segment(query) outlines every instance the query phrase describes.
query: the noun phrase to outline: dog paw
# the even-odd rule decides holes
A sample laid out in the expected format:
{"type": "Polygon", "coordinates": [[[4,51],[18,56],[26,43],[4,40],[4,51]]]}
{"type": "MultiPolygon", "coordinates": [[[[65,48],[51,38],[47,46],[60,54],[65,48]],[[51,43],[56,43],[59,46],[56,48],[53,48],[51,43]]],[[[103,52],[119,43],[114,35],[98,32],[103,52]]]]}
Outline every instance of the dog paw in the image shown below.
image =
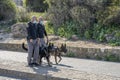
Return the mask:
{"type": "Polygon", "coordinates": [[[50,64],[53,64],[51,61],[50,64]]]}
{"type": "Polygon", "coordinates": [[[47,65],[50,67],[52,67],[52,65],[47,65]]]}
{"type": "Polygon", "coordinates": [[[55,64],[58,65],[58,63],[55,64]]]}

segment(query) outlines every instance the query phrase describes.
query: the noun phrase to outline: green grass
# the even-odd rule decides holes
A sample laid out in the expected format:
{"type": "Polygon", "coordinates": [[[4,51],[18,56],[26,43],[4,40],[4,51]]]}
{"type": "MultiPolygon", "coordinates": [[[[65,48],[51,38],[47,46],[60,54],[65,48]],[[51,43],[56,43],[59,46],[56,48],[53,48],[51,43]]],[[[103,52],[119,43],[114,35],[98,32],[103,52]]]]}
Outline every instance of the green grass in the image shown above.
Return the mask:
{"type": "Polygon", "coordinates": [[[76,57],[75,54],[76,53],[70,52],[69,53],[68,52],[66,56],[69,57],[76,57]]]}

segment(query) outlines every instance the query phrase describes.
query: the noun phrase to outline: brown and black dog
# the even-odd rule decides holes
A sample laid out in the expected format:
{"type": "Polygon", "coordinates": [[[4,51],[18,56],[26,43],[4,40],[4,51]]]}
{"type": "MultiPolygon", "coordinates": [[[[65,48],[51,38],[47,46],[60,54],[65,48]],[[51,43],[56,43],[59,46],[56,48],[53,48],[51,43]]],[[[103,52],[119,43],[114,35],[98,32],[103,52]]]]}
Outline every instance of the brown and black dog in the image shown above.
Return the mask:
{"type": "Polygon", "coordinates": [[[54,56],[55,58],[55,63],[58,64],[62,59],[61,55],[62,57],[62,53],[66,53],[67,51],[67,49],[66,44],[61,44],[61,46],[60,47],[54,46],[54,44],[53,43],[49,43],[48,47],[49,49],[50,54],[54,56]],[[57,58],[58,56],[59,60],[58,62],[57,58]]]}

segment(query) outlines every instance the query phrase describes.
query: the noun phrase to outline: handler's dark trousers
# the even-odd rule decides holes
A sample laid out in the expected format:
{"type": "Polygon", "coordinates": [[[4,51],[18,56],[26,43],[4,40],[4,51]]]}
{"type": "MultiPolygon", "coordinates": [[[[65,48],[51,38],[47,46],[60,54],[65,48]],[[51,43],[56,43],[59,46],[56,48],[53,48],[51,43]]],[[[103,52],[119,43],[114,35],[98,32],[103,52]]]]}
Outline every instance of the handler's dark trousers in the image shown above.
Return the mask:
{"type": "Polygon", "coordinates": [[[28,64],[33,63],[37,63],[39,55],[39,47],[37,39],[33,40],[33,42],[30,42],[28,39],[27,43],[28,41],[28,59],[27,57],[28,61],[28,64]]]}

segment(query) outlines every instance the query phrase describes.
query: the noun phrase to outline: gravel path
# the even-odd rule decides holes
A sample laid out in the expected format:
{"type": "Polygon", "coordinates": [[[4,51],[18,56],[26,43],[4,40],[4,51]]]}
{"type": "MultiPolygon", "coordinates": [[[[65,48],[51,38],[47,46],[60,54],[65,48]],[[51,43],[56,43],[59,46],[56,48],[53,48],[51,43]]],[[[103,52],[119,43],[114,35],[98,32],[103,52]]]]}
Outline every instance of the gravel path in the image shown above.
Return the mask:
{"type": "MultiPolygon", "coordinates": [[[[87,41],[77,40],[79,41],[74,41],[66,40],[65,38],[61,38],[57,36],[49,35],[49,41],[57,44],[61,43],[65,43],[68,45],[66,46],[79,47],[92,48],[104,48],[102,47],[107,48],[111,48],[120,49],[120,46],[114,47],[110,46],[106,44],[101,44],[93,42],[87,41]]],[[[0,43],[16,43],[20,44],[24,42],[26,42],[26,40],[24,39],[16,39],[12,38],[12,34],[6,34],[0,33],[0,43]]]]}

